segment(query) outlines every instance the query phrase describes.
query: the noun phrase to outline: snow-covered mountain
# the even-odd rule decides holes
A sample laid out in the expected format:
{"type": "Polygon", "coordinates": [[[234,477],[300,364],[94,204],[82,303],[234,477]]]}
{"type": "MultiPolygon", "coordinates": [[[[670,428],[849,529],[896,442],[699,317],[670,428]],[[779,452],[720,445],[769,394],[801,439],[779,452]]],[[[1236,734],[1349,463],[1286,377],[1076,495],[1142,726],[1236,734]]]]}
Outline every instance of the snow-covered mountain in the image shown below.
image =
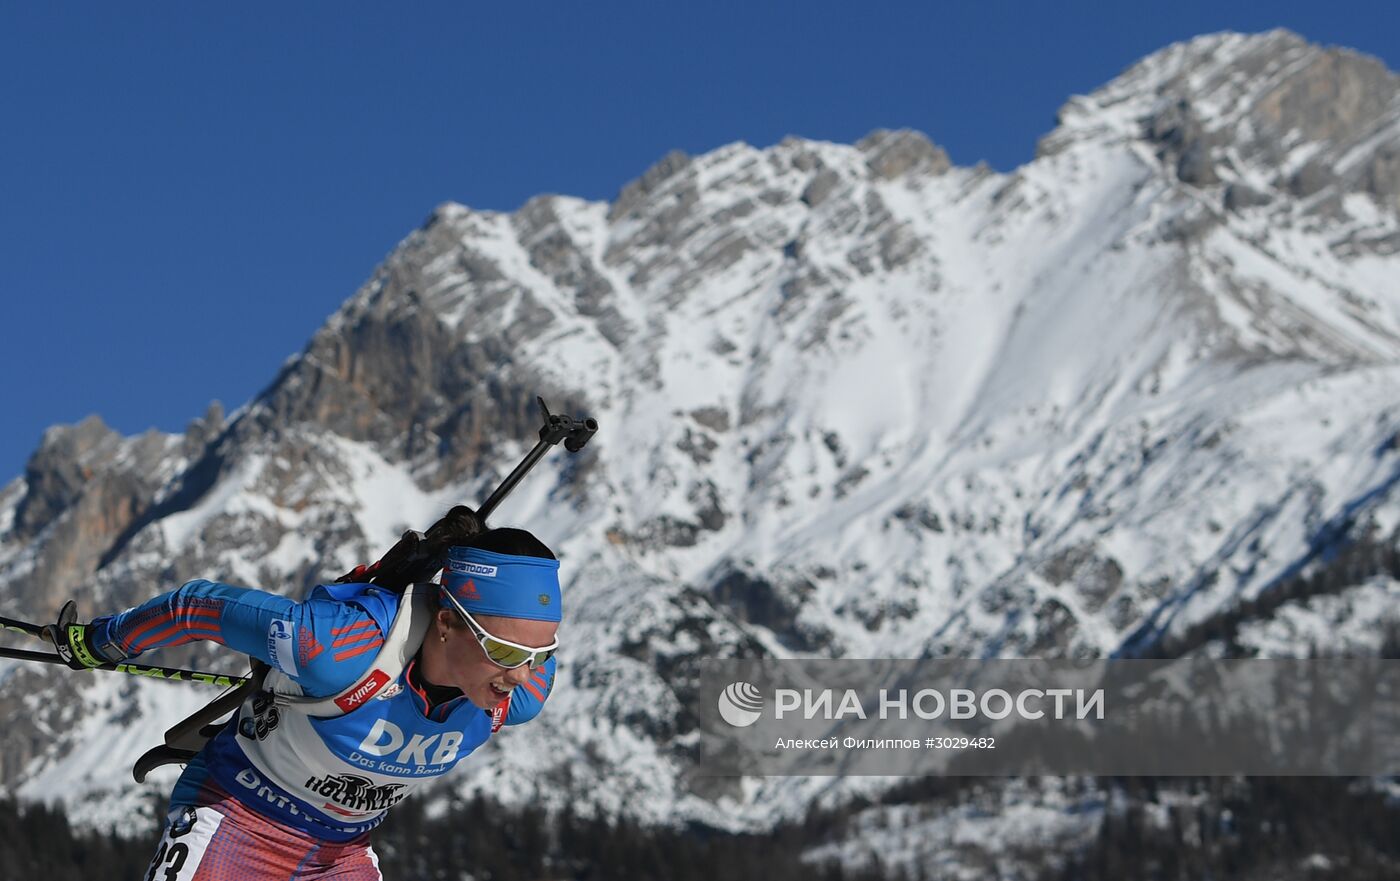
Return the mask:
{"type": "MultiPolygon", "coordinates": [[[[791,779],[695,783],[686,775],[694,728],[685,684],[695,658],[742,655],[872,657],[1153,654],[1230,615],[1245,649],[1295,653],[1322,639],[1366,650],[1395,613],[1400,584],[1362,565],[1338,589],[1281,605],[1271,595],[1361,542],[1394,548],[1400,516],[1400,80],[1373,59],[1280,32],[1209,35],[1153,54],[1095,93],[1070,99],[1034,161],[1008,174],[952,166],[944,152],[914,131],[877,131],[853,146],[791,138],[764,150],[736,143],[697,157],[671,153],[608,203],[541,195],[509,215],[446,204],[413,231],[256,399],[227,416],[215,408],[181,435],[122,438],[95,421],[50,430],[23,476],[0,491],[0,594],[16,616],[45,619],[71,594],[96,615],[202,575],[296,594],[384,550],[404,527],[423,527],[454,502],[481,499],[533,441],[536,392],[556,409],[596,416],[603,428],[580,458],[552,455],[494,518],[530,526],[561,552],[568,609],[558,687],[541,719],[498,740],[455,781],[534,801],[625,811],[649,820],[756,826],[885,782],[791,779]]],[[[129,764],[182,710],[208,697],[174,686],[3,665],[0,780],[28,797],[64,793],[95,819],[135,808],[129,764]],[[78,797],[98,789],[118,794],[100,803],[78,797]]],[[[236,671],[235,660],[206,650],[185,657],[236,671]]]]}

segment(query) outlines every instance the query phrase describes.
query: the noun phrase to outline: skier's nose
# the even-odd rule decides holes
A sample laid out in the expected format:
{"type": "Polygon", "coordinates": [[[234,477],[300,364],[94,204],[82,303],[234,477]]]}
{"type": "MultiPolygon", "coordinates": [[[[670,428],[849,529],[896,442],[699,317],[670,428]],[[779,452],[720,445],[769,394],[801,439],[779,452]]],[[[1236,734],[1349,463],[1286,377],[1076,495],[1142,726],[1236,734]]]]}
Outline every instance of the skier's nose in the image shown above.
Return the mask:
{"type": "Polygon", "coordinates": [[[522,685],[530,679],[530,671],[528,665],[522,665],[507,671],[505,679],[514,686],[522,685]]]}

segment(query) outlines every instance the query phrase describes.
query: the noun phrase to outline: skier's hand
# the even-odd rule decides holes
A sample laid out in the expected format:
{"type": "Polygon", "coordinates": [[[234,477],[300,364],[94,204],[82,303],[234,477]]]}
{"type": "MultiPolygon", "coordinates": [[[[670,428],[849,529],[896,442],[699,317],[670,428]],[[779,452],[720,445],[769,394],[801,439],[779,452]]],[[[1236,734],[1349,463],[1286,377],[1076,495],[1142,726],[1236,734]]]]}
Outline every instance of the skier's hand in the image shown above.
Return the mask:
{"type": "Polygon", "coordinates": [[[92,642],[90,625],[77,623],[76,603],[70,599],[61,609],[56,623],[43,628],[43,636],[55,646],[60,657],[74,670],[85,670],[101,666],[110,662],[97,651],[92,642]]]}

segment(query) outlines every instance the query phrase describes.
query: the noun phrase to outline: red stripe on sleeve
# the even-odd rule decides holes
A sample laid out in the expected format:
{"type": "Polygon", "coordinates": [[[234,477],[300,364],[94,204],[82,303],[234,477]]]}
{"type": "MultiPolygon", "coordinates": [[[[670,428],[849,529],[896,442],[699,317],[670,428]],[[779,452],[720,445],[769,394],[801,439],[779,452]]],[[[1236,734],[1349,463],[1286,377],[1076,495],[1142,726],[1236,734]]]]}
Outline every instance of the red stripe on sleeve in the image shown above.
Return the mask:
{"type": "Polygon", "coordinates": [[[174,612],[164,612],[137,627],[129,633],[124,636],[129,646],[137,637],[148,631],[153,627],[165,624],[172,620],[174,616],[174,612]]]}
{"type": "Polygon", "coordinates": [[[382,646],[384,641],[382,638],[377,640],[339,652],[333,655],[333,660],[340,661],[352,658],[372,649],[382,646]]]}
{"type": "Polygon", "coordinates": [[[129,651],[133,653],[143,652],[160,643],[177,633],[184,632],[190,635],[184,642],[202,638],[209,639],[216,639],[222,635],[218,623],[202,623],[187,625],[176,622],[166,628],[147,635],[138,643],[130,646],[129,651]]]}
{"type": "Polygon", "coordinates": [[[361,629],[375,624],[374,620],[369,619],[331,630],[331,635],[336,636],[352,631],[361,629]]]}
{"type": "Polygon", "coordinates": [[[345,635],[331,643],[332,649],[359,642],[366,639],[371,639],[380,638],[380,633],[376,630],[372,631],[366,631],[345,635]]]}
{"type": "Polygon", "coordinates": [[[134,644],[146,641],[137,639],[154,628],[162,627],[173,621],[186,620],[190,621],[192,627],[197,620],[201,624],[206,623],[198,619],[214,619],[216,627],[220,613],[220,609],[197,607],[187,609],[177,608],[163,613],[143,623],[122,637],[126,643],[129,651],[138,650],[134,644]]]}

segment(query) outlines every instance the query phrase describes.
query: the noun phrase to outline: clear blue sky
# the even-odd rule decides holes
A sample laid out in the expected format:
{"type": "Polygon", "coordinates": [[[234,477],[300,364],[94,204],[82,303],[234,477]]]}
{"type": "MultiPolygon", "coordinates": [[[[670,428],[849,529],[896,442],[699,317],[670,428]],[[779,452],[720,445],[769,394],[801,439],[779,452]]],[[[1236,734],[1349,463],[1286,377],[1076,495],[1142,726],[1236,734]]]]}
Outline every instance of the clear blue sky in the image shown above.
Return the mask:
{"type": "Polygon", "coordinates": [[[444,200],[509,211],[540,191],[607,199],[672,147],[696,153],[736,140],[767,146],[789,134],[849,142],[878,127],[924,130],[962,165],[984,160],[1002,171],[1027,161],[1065,97],[1093,89],[1145,54],[1198,33],[1286,26],[1317,42],[1355,47],[1400,68],[1400,3],[1302,3],[1297,13],[1278,3],[804,2],[691,3],[459,2],[449,3],[8,3],[0,12],[0,321],[4,329],[0,485],[20,472],[46,426],[96,413],[122,431],[179,430],[217,397],[230,409],[254,396],[386,253],[444,200]]]}

